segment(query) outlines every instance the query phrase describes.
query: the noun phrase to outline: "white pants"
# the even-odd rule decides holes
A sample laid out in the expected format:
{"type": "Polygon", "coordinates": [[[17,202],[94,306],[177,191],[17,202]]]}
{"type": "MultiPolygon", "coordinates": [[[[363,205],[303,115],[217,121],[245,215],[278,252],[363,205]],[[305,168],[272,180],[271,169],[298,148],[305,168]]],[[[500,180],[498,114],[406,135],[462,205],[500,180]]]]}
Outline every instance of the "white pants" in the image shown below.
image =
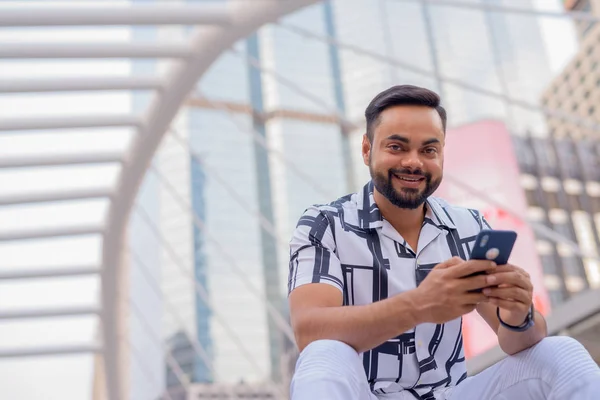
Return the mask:
{"type": "MultiPolygon", "coordinates": [[[[436,393],[436,400],[600,400],[600,370],[583,346],[574,339],[567,337],[548,337],[529,349],[508,357],[482,372],[465,380],[455,387],[442,389],[436,393]]],[[[409,392],[402,392],[376,396],[371,393],[360,357],[351,347],[339,341],[321,340],[312,343],[302,352],[297,363],[296,370],[291,386],[291,400],[416,400],[409,392]]]]}

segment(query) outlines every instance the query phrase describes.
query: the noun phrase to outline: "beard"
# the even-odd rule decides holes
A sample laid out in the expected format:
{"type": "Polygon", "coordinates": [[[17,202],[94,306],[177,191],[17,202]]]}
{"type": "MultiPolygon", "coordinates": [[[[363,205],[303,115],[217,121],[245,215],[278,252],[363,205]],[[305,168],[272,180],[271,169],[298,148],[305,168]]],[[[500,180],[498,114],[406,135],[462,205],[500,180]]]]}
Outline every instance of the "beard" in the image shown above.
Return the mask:
{"type": "Polygon", "coordinates": [[[400,208],[409,209],[415,209],[424,204],[428,197],[430,197],[441,184],[442,178],[433,179],[431,173],[426,173],[419,169],[412,171],[408,169],[389,169],[387,175],[383,173],[374,171],[369,165],[370,174],[376,189],[387,199],[394,205],[400,208]],[[394,188],[392,179],[394,175],[411,175],[416,178],[425,178],[425,188],[421,190],[414,188],[403,188],[399,191],[394,188]]]}

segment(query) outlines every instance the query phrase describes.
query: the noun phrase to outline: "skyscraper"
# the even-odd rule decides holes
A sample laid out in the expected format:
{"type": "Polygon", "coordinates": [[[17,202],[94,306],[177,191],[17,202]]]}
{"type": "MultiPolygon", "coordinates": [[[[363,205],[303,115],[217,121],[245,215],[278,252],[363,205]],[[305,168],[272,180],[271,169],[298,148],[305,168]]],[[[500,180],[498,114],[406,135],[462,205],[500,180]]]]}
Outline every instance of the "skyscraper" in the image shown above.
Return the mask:
{"type": "MultiPolygon", "coordinates": [[[[584,252],[597,256],[600,245],[600,149],[596,124],[600,123],[600,114],[597,105],[600,94],[598,87],[600,76],[598,65],[600,61],[600,25],[579,20],[575,25],[578,31],[580,44],[579,49],[573,58],[545,89],[541,95],[542,104],[554,112],[547,116],[548,137],[534,139],[520,146],[523,172],[532,175],[526,180],[530,183],[527,190],[530,206],[538,209],[539,220],[579,245],[584,252]],[[571,114],[574,118],[563,118],[571,114]]],[[[553,288],[555,301],[560,301],[587,288],[600,286],[600,265],[590,257],[582,257],[563,245],[557,245],[541,240],[540,253],[549,261],[544,264],[556,270],[556,279],[548,279],[548,285],[553,288]]],[[[597,2],[579,0],[565,2],[566,9],[589,12],[599,16],[600,10],[597,2]]]]}
{"type": "Polygon", "coordinates": [[[187,332],[208,350],[210,366],[193,355],[194,372],[183,369],[192,381],[225,383],[256,382],[285,379],[281,371],[290,359],[283,356],[289,345],[272,314],[285,312],[288,260],[287,242],[300,214],[309,204],[329,201],[356,189],[368,179],[368,171],[362,164],[359,146],[363,130],[363,112],[369,100],[381,90],[395,84],[414,84],[439,90],[450,113],[450,127],[487,118],[509,119],[511,130],[545,131],[545,121],[539,113],[520,110],[501,96],[536,102],[550,75],[539,30],[535,19],[482,11],[391,0],[333,0],[320,3],[263,28],[221,57],[201,80],[179,116],[155,160],[156,168],[169,179],[172,187],[159,189],[160,216],[157,221],[165,240],[178,257],[162,249],[161,272],[164,297],[182,314],[185,327],[166,316],[163,335],[176,353],[187,345],[180,332],[187,332]],[[196,226],[177,198],[188,200],[196,214],[196,226]],[[500,94],[494,97],[472,91],[469,85],[500,94]],[[198,297],[198,290],[207,294],[209,302],[198,297]]]}

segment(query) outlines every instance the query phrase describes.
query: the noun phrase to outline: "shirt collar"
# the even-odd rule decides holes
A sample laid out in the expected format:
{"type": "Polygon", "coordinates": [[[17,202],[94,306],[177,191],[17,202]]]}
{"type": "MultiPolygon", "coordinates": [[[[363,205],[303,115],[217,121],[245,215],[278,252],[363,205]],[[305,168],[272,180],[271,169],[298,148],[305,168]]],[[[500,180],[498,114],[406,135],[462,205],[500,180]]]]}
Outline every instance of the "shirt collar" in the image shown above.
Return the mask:
{"type": "Polygon", "coordinates": [[[433,224],[440,228],[444,227],[450,229],[456,229],[456,227],[446,210],[440,203],[437,198],[429,197],[427,200],[427,206],[425,218],[430,220],[433,224]]]}
{"type": "MultiPolygon", "coordinates": [[[[373,181],[369,181],[362,190],[356,193],[357,198],[356,200],[358,213],[359,225],[362,229],[375,229],[383,226],[383,218],[377,205],[374,199],[374,186],[373,181]]],[[[438,228],[445,227],[449,229],[456,229],[455,225],[441,204],[433,197],[429,197],[426,202],[426,213],[425,218],[438,228]]]]}
{"type": "Polygon", "coordinates": [[[383,226],[383,219],[379,209],[375,202],[373,194],[374,189],[374,185],[372,181],[370,181],[363,187],[362,191],[357,192],[357,205],[359,225],[362,229],[374,229],[383,226]]]}

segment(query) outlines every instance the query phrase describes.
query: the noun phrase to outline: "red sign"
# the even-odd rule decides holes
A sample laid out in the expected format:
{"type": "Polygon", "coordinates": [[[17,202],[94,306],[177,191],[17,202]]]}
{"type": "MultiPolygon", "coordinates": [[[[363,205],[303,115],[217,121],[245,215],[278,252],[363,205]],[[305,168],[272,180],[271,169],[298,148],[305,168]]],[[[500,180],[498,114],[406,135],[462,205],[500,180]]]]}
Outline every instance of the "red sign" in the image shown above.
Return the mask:
{"type": "MultiPolygon", "coordinates": [[[[537,310],[546,315],[550,309],[550,304],[544,284],[541,262],[537,253],[535,237],[531,227],[521,218],[526,215],[527,209],[526,197],[520,184],[520,174],[510,135],[503,123],[496,121],[482,121],[447,131],[445,148],[444,181],[435,195],[445,199],[451,204],[480,210],[494,229],[513,230],[519,234],[510,259],[511,263],[524,269],[531,275],[534,286],[534,300],[537,310]]],[[[465,317],[463,327],[465,355],[471,358],[498,344],[495,334],[477,313],[473,312],[465,317]]]]}

